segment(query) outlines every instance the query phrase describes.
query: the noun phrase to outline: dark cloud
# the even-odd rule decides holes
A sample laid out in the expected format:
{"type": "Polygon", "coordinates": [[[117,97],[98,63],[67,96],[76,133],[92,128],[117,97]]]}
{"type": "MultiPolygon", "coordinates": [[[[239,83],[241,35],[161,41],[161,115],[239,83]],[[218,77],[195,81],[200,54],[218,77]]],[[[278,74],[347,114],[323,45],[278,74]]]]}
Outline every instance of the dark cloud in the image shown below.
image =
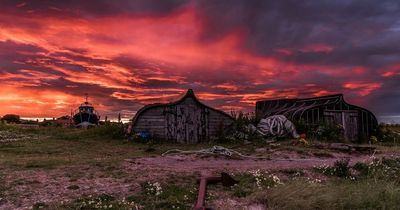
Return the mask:
{"type": "Polygon", "coordinates": [[[3,9],[8,11],[12,9],[11,11],[16,13],[25,15],[29,14],[34,15],[55,16],[64,17],[79,17],[92,18],[109,16],[120,15],[165,15],[187,3],[187,0],[165,0],[161,1],[155,0],[121,0],[117,1],[101,0],[84,0],[86,1],[74,0],[57,1],[49,0],[39,0],[23,1],[3,0],[1,3],[3,9]]]}
{"type": "Polygon", "coordinates": [[[345,93],[348,100],[368,108],[380,115],[398,115],[400,82],[399,71],[394,66],[400,62],[400,2],[392,0],[346,0],[337,1],[327,0],[299,1],[295,0],[273,1],[258,0],[200,1],[169,0],[75,1],[52,1],[48,0],[20,2],[6,0],[1,2],[0,26],[20,36],[14,39],[0,30],[0,81],[19,83],[36,91],[50,90],[80,96],[87,92],[100,104],[108,108],[108,115],[122,110],[135,112],[142,104],[175,99],[183,89],[194,88],[211,106],[224,107],[243,107],[248,110],[254,109],[252,102],[263,98],[289,96],[308,97],[316,94],[345,93]],[[153,42],[158,42],[159,49],[155,49],[153,54],[163,51],[157,59],[152,59],[148,50],[143,50],[148,54],[140,54],[140,48],[152,46],[153,42]],[[208,47],[217,44],[232,34],[236,34],[239,40],[230,46],[208,47]],[[143,35],[152,37],[142,40],[140,36],[128,36],[136,31],[135,27],[148,27],[150,31],[143,30],[143,35]],[[176,49],[186,50],[193,56],[193,62],[178,53],[176,49]],[[125,23],[133,28],[111,27],[119,32],[103,30],[107,27],[125,23]],[[52,39],[47,42],[39,35],[43,32],[48,32],[45,37],[52,39]],[[172,34],[178,37],[182,36],[182,43],[174,37],[164,37],[172,34]],[[388,76],[382,76],[384,71],[395,71],[388,76]],[[135,18],[139,18],[141,24],[131,24],[135,18]],[[197,51],[198,45],[210,51],[197,51]],[[71,37],[76,37],[76,41],[83,44],[75,44],[71,37]],[[176,43],[177,49],[167,43],[176,43]],[[99,20],[103,20],[105,25],[99,25],[99,20]],[[131,42],[136,38],[143,42],[131,42]],[[58,19],[53,26],[52,18],[58,19]],[[231,50],[237,53],[230,57],[231,50]],[[158,26],[166,22],[165,28],[158,26]],[[118,47],[126,50],[120,53],[118,47]],[[64,38],[69,42],[64,46],[64,38]],[[129,55],[129,47],[134,49],[129,55]],[[268,58],[275,62],[265,62],[268,58]],[[371,91],[361,91],[370,87],[371,91]],[[203,62],[195,62],[197,58],[203,62]],[[95,54],[101,52],[107,55],[95,54]],[[45,43],[50,46],[41,46],[45,43]]]}
{"type": "Polygon", "coordinates": [[[391,54],[398,58],[400,48],[392,43],[400,43],[400,31],[390,31],[393,26],[398,23],[400,16],[400,1],[381,1],[377,0],[361,1],[289,1],[255,1],[235,0],[228,3],[221,1],[198,1],[197,5],[199,14],[202,18],[204,31],[203,40],[211,40],[219,38],[224,34],[236,30],[246,31],[247,38],[244,47],[252,51],[267,55],[275,55],[277,49],[285,49],[294,50],[294,56],[287,56],[285,60],[301,63],[317,63],[331,65],[355,65],[364,64],[366,61],[373,65],[385,65],[378,59],[367,60],[370,56],[391,54]],[[335,47],[333,53],[300,53],[299,49],[314,43],[323,43],[335,47]]]}

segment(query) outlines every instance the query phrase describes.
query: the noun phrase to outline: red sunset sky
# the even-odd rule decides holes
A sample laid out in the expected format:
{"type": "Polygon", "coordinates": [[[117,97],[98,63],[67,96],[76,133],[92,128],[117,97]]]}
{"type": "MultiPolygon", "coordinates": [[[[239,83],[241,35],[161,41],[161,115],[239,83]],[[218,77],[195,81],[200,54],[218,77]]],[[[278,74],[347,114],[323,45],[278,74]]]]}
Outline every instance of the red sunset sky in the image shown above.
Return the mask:
{"type": "Polygon", "coordinates": [[[318,96],[335,93],[344,93],[346,101],[371,109],[382,121],[400,121],[400,3],[396,1],[365,0],[361,1],[295,1],[291,0],[279,1],[218,0],[214,1],[133,0],[109,1],[104,0],[66,1],[39,0],[35,1],[16,1],[0,0],[0,115],[15,113],[25,117],[57,117],[68,114],[82,102],[84,93],[88,93],[93,103],[102,116],[114,117],[120,112],[126,117],[131,118],[137,110],[145,104],[175,100],[189,88],[193,89],[198,97],[207,104],[227,111],[234,110],[253,111],[257,100],[274,98],[318,96]]]}

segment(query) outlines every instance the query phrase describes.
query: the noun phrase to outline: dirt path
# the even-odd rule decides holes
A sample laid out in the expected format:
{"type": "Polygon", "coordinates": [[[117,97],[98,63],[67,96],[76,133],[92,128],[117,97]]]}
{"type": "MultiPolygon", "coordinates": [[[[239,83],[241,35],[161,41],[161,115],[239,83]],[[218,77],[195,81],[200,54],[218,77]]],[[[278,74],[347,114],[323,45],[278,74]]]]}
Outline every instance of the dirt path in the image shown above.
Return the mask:
{"type": "MultiPolygon", "coordinates": [[[[223,170],[228,171],[245,171],[257,169],[266,170],[270,170],[291,169],[295,168],[300,169],[306,169],[322,165],[331,165],[336,161],[342,159],[349,159],[351,164],[358,162],[370,162],[375,157],[368,155],[351,155],[338,153],[331,157],[322,158],[318,157],[309,157],[301,158],[293,156],[286,159],[282,158],[262,159],[230,159],[223,157],[207,157],[196,155],[172,155],[161,157],[130,159],[126,160],[126,167],[135,170],[155,170],[160,169],[173,172],[184,172],[219,171],[223,170]]],[[[386,155],[377,155],[376,157],[388,156],[386,155]]]]}

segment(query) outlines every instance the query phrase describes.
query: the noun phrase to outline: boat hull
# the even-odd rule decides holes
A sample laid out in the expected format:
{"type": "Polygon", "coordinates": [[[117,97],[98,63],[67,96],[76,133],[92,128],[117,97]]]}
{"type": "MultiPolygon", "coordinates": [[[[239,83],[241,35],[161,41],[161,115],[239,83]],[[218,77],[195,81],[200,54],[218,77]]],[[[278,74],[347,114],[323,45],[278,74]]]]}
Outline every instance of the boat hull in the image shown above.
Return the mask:
{"type": "Polygon", "coordinates": [[[90,113],[85,113],[81,112],[76,114],[73,116],[74,123],[75,125],[79,125],[83,123],[86,124],[90,124],[94,125],[98,124],[99,120],[99,118],[96,114],[90,113]]]}

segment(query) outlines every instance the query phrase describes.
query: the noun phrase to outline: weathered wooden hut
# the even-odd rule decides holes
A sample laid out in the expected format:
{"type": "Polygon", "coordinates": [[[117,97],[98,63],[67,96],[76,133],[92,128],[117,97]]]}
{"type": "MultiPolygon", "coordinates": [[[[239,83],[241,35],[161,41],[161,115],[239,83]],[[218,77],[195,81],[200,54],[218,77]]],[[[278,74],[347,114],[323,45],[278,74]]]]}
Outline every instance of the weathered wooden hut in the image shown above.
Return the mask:
{"type": "Polygon", "coordinates": [[[209,141],[211,137],[216,136],[220,129],[224,129],[231,124],[234,120],[231,116],[219,110],[210,107],[200,102],[196,97],[193,90],[189,89],[185,95],[179,101],[162,104],[154,104],[146,105],[137,112],[132,122],[132,127],[134,132],[139,132],[146,131],[158,138],[170,140],[180,143],[199,143],[209,141]]]}
{"type": "Polygon", "coordinates": [[[376,118],[372,112],[364,108],[349,104],[345,101],[342,94],[338,94],[336,95],[331,95],[320,97],[297,99],[288,99],[274,100],[258,101],[256,104],[256,112],[259,117],[265,117],[275,115],[285,115],[289,120],[296,121],[302,120],[306,123],[312,124],[321,122],[339,124],[344,128],[344,136],[346,140],[354,142],[360,140],[367,139],[378,125],[376,118]]]}

